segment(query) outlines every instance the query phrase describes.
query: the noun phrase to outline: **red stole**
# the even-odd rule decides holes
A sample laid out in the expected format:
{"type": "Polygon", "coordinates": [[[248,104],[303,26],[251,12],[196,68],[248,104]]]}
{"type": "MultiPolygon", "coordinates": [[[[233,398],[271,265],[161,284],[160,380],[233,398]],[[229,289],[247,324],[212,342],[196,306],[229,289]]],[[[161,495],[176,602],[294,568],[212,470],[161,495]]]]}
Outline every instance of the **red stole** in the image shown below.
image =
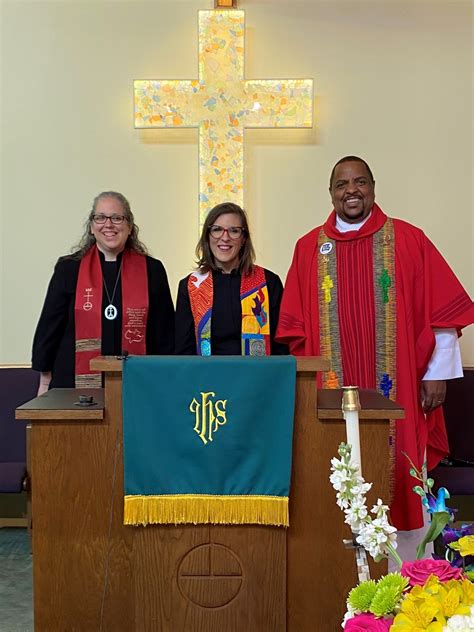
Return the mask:
{"type": "MultiPolygon", "coordinates": [[[[420,230],[400,220],[394,219],[396,308],[396,399],[405,410],[405,420],[396,423],[395,493],[392,509],[392,520],[399,529],[413,529],[422,525],[421,501],[411,490],[413,482],[409,475],[409,464],[400,451],[407,452],[419,468],[426,449],[430,469],[449,451],[441,408],[426,417],[422,411],[419,398],[419,382],[423,376],[435,345],[433,327],[460,329],[474,320],[474,305],[450,268],[433,245],[420,230]]],[[[373,236],[384,226],[387,217],[376,204],[371,216],[359,231],[341,233],[335,229],[335,211],[323,226],[315,229],[299,240],[287,278],[280,313],[277,340],[289,344],[291,353],[298,355],[321,355],[320,332],[325,323],[320,323],[318,281],[318,239],[322,227],[326,235],[337,242],[338,258],[338,318],[340,325],[340,350],[344,372],[349,371],[351,381],[369,388],[378,388],[373,379],[374,372],[373,359],[377,352],[373,322],[374,299],[370,289],[372,279],[369,247],[361,242],[371,243],[373,236]],[[358,344],[360,348],[353,357],[349,357],[358,344]]]]}
{"type": "MultiPolygon", "coordinates": [[[[101,374],[92,372],[89,366],[91,359],[101,354],[103,278],[98,248],[94,246],[87,251],[80,263],[75,302],[75,383],[77,388],[101,387],[101,374]]],[[[121,273],[122,303],[122,349],[136,355],[146,355],[146,328],[148,312],[148,280],[145,256],[128,249],[123,252],[121,273]]]]}

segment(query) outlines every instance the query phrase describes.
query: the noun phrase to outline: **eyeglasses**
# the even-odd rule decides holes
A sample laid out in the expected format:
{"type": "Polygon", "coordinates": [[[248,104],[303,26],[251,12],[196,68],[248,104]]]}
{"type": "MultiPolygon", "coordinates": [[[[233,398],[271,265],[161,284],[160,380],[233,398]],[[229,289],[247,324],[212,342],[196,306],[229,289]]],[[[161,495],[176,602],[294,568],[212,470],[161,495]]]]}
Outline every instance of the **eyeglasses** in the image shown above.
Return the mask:
{"type": "Polygon", "coordinates": [[[211,225],[209,229],[209,234],[215,239],[219,239],[223,237],[224,233],[227,233],[230,239],[235,240],[239,239],[245,231],[245,229],[241,227],[236,227],[224,228],[218,225],[211,225]]]}
{"type": "Polygon", "coordinates": [[[123,215],[113,214],[115,215],[96,214],[92,215],[92,219],[95,223],[100,224],[105,224],[107,220],[111,220],[112,224],[117,225],[122,224],[127,218],[123,215]]]}

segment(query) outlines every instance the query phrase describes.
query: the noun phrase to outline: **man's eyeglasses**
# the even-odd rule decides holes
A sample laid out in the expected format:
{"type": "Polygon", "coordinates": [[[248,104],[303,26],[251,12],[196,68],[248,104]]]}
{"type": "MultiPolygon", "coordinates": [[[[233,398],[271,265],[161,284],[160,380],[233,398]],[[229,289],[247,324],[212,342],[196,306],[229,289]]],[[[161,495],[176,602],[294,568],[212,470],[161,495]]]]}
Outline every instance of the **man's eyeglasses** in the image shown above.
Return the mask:
{"type": "Polygon", "coordinates": [[[115,215],[95,214],[92,216],[92,220],[97,224],[105,224],[107,220],[111,220],[112,224],[117,225],[122,224],[127,218],[123,215],[113,214],[115,215]]]}
{"type": "Polygon", "coordinates": [[[211,225],[209,229],[209,234],[215,239],[219,239],[223,237],[224,233],[227,233],[230,239],[235,240],[239,239],[245,231],[245,229],[241,227],[236,227],[224,228],[218,225],[211,225]]]}

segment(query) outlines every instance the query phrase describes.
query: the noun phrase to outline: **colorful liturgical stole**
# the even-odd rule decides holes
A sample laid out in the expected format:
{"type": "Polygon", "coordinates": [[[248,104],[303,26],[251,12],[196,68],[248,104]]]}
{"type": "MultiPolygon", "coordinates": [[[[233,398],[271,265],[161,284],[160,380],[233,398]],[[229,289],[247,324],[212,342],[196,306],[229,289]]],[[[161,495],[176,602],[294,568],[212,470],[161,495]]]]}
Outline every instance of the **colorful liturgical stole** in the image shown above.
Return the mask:
{"type": "MultiPolygon", "coordinates": [[[[364,238],[367,242],[368,248],[366,254],[371,264],[368,281],[374,298],[374,330],[376,339],[375,352],[375,383],[380,392],[395,401],[396,395],[396,293],[394,238],[393,222],[389,217],[383,227],[372,235],[364,238]]],[[[323,375],[323,388],[340,388],[344,383],[341,348],[341,337],[339,321],[339,313],[341,308],[338,290],[338,241],[331,238],[321,229],[318,239],[318,293],[320,328],[320,353],[331,361],[331,369],[323,375]]],[[[341,249],[346,244],[341,241],[341,249]]]]}
{"type": "Polygon", "coordinates": [[[179,356],[164,358],[157,356],[131,357],[124,361],[123,369],[124,522],[129,525],[199,523],[224,524],[258,524],[288,526],[288,502],[291,468],[296,362],[293,356],[275,356],[266,358],[214,357],[205,362],[199,356],[179,356]]]}
{"type": "MultiPolygon", "coordinates": [[[[259,356],[270,355],[270,313],[269,298],[264,269],[259,266],[255,266],[250,274],[242,275],[241,280],[240,293],[242,312],[242,327],[241,331],[242,349],[242,355],[249,356],[259,356]]],[[[211,272],[202,273],[196,272],[189,276],[188,286],[191,308],[194,320],[198,355],[211,356],[211,329],[213,298],[213,278],[211,272]]]]}
{"type": "MultiPolygon", "coordinates": [[[[96,387],[102,387],[101,373],[95,373],[90,370],[89,365],[91,359],[101,354],[103,276],[98,251],[94,245],[83,257],[80,264],[75,301],[75,388],[96,387]]],[[[124,250],[122,258],[121,271],[122,305],[122,349],[137,355],[144,355],[146,351],[146,329],[148,310],[148,283],[146,261],[145,257],[131,250],[124,250]]]]}

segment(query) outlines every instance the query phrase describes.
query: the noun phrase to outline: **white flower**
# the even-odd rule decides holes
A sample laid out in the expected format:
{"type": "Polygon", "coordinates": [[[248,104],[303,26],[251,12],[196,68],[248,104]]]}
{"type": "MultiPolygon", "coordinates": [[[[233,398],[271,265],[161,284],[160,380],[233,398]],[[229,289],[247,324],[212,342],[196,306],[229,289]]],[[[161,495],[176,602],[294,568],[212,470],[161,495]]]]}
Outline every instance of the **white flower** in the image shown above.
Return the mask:
{"type": "Polygon", "coordinates": [[[377,500],[377,504],[372,507],[371,512],[377,515],[380,511],[381,512],[385,515],[389,510],[388,506],[383,504],[383,502],[380,498],[378,499],[377,500]]]}
{"type": "Polygon", "coordinates": [[[386,519],[381,519],[377,518],[372,521],[372,522],[374,526],[378,529],[383,531],[389,534],[396,532],[396,528],[394,526],[390,525],[386,519]]]}
{"type": "Polygon", "coordinates": [[[330,481],[336,491],[345,491],[347,487],[347,483],[351,480],[347,473],[343,471],[337,470],[330,476],[330,481]]]}
{"type": "Polygon", "coordinates": [[[366,518],[368,514],[367,509],[365,504],[361,498],[355,498],[346,511],[345,523],[349,524],[354,532],[358,532],[360,528],[360,523],[366,518]]]}
{"type": "Polygon", "coordinates": [[[352,532],[357,535],[356,541],[367,550],[372,557],[388,556],[397,547],[396,538],[396,529],[388,521],[387,513],[389,509],[387,505],[384,505],[381,499],[377,499],[377,503],[373,506],[371,511],[375,517],[369,517],[366,505],[366,495],[372,486],[371,482],[367,484],[359,472],[358,466],[351,463],[351,447],[341,444],[339,450],[340,460],[335,458],[331,459],[331,470],[330,481],[337,493],[336,498],[337,505],[345,512],[345,523],[350,525],[352,532]]]}
{"type": "Polygon", "coordinates": [[[359,482],[351,488],[351,490],[352,494],[357,495],[363,494],[364,495],[371,489],[372,485],[371,483],[366,483],[362,481],[360,482],[359,482]]]}
{"type": "Polygon", "coordinates": [[[447,620],[447,625],[443,627],[443,632],[470,632],[474,631],[474,606],[471,606],[471,615],[455,615],[451,617],[447,620]]]}

